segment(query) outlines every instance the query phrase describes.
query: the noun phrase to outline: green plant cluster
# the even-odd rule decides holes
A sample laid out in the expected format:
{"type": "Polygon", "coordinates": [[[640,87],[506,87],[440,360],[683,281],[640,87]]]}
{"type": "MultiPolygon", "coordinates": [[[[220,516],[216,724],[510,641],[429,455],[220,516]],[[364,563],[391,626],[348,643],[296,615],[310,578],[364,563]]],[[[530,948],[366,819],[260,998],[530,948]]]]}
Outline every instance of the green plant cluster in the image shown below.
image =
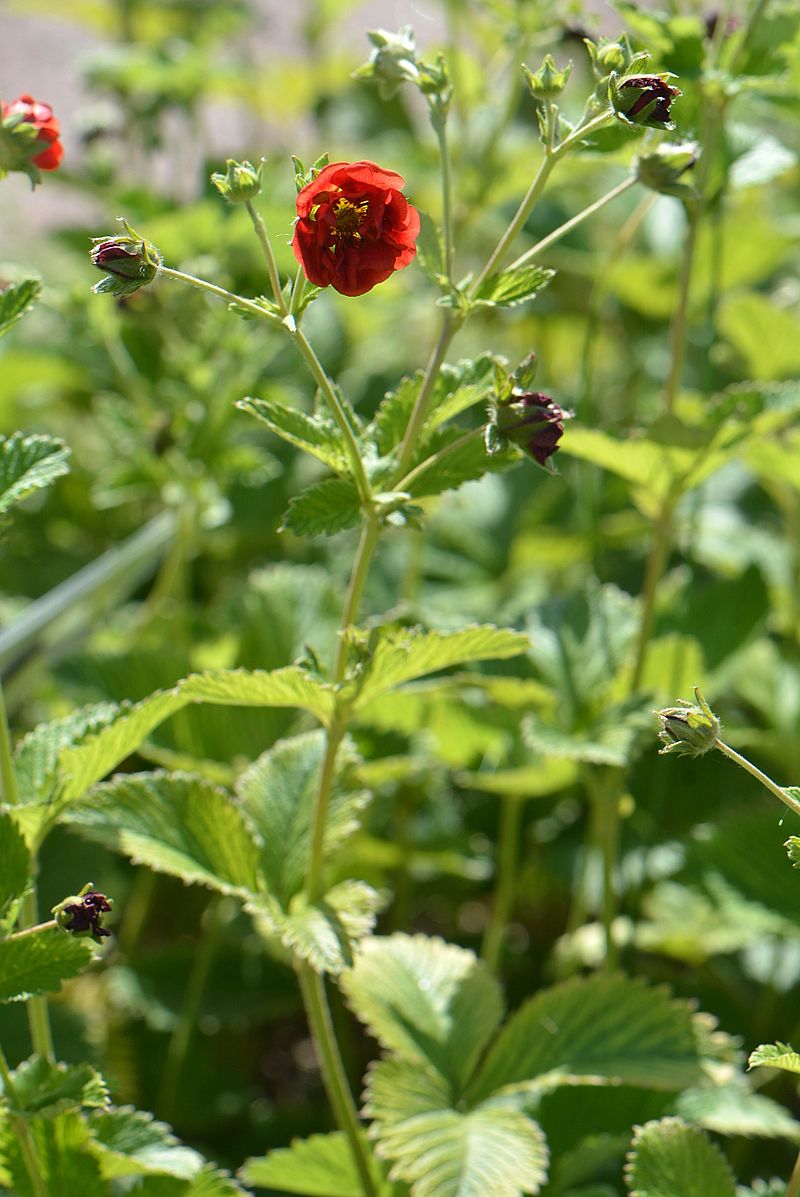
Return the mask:
{"type": "Polygon", "coordinates": [[[32,197],[78,195],[107,227],[124,211],[123,236],[75,222],[17,250],[0,272],[0,1193],[9,1197],[523,1197],[800,1197],[800,784],[800,752],[800,309],[797,198],[800,150],[800,11],[792,0],[754,0],[708,13],[681,1],[665,11],[617,0],[610,26],[554,3],[451,0],[436,8],[436,32],[373,30],[358,48],[343,33],[361,13],[347,0],[301,7],[293,48],[277,55],[245,0],[107,0],[73,9],[107,47],[86,60],[82,149],[32,197]],[[401,173],[421,221],[416,263],[355,299],[307,283],[290,246],[295,198],[331,162],[369,161],[401,173]],[[240,141],[218,153],[211,134],[225,104],[240,117],[240,141]]]}

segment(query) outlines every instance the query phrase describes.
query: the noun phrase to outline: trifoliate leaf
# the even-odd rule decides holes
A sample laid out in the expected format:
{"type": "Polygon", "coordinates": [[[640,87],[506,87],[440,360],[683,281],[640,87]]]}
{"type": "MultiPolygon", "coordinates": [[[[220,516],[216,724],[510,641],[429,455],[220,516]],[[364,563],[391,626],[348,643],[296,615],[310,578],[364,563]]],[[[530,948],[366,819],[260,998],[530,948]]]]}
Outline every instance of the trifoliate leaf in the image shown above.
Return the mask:
{"type": "Polygon", "coordinates": [[[397,934],[386,938],[372,937],[362,945],[353,968],[342,977],[342,988],[352,1009],[383,1047],[405,1058],[428,1066],[453,1083],[456,1095],[469,1077],[488,1040],[498,1026],[503,1013],[502,993],[496,980],[472,952],[435,938],[397,934]]]}
{"type": "Polygon", "coordinates": [[[408,1060],[383,1060],[370,1068],[365,1095],[365,1115],[374,1120],[369,1135],[376,1140],[378,1155],[393,1162],[389,1178],[410,1183],[412,1197],[463,1197],[467,1194],[513,1197],[538,1193],[547,1176],[548,1150],[540,1126],[521,1111],[500,1102],[487,1101],[472,1109],[455,1109],[449,1103],[447,1083],[441,1077],[408,1060]]]}
{"type": "Polygon", "coordinates": [[[630,1197],[701,1197],[735,1197],[735,1183],[731,1170],[721,1153],[700,1128],[690,1126],[676,1118],[666,1118],[637,1128],[625,1172],[630,1197]]]}

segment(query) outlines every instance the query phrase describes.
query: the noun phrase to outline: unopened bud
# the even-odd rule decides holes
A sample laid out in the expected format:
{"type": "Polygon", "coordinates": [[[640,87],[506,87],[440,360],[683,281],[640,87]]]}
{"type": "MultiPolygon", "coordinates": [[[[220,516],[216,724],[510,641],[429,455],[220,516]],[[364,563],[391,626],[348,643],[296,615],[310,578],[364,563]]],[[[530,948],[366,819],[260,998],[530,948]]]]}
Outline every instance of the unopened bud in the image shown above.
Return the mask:
{"type": "Polygon", "coordinates": [[[553,471],[547,465],[549,458],[558,450],[558,443],[564,431],[564,421],[572,416],[571,412],[564,409],[546,394],[535,392],[520,392],[515,389],[509,400],[495,404],[491,423],[495,431],[493,437],[498,444],[497,435],[521,447],[540,465],[553,471]]]}
{"type": "Polygon", "coordinates": [[[112,933],[101,925],[103,915],[112,910],[112,902],[103,894],[94,890],[91,881],[81,889],[79,894],[69,896],[52,908],[52,912],[58,925],[64,930],[78,937],[91,936],[94,941],[99,943],[105,937],[109,937],[112,933]]]}
{"type": "Polygon", "coordinates": [[[700,756],[716,747],[721,728],[720,721],[707,704],[699,688],[694,687],[695,705],[682,699],[680,706],[663,709],[655,712],[659,719],[659,737],[665,746],[660,750],[660,754],[674,753],[680,755],[700,756]]]}
{"type": "Polygon", "coordinates": [[[153,280],[161,264],[161,256],[153,245],[138,235],[124,219],[119,218],[127,233],[114,237],[94,238],[91,253],[92,264],[99,269],[105,271],[107,276],[93,287],[95,293],[110,293],[117,296],[132,294],[153,280]]]}
{"type": "Polygon", "coordinates": [[[522,70],[531,93],[536,100],[546,100],[554,98],[562,92],[570,76],[573,64],[569,61],[563,70],[558,69],[552,56],[548,53],[544,58],[542,64],[535,73],[523,63],[522,70]]]}
{"type": "Polygon", "coordinates": [[[211,181],[223,197],[233,203],[245,202],[257,196],[261,190],[262,178],[263,158],[257,167],[248,161],[238,162],[229,158],[226,163],[226,174],[212,173],[211,181]]]}
{"type": "Polygon", "coordinates": [[[673,101],[682,94],[680,90],[668,84],[665,79],[672,77],[669,73],[665,75],[644,75],[630,76],[620,79],[612,74],[609,85],[609,98],[616,114],[624,122],[630,125],[669,129],[675,128],[671,118],[670,107],[673,101]]]}
{"type": "Polygon", "coordinates": [[[635,164],[637,181],[654,191],[684,199],[694,198],[695,193],[691,187],[679,181],[682,176],[696,164],[700,154],[700,148],[697,142],[679,143],[664,143],[648,153],[637,158],[635,164]]]}
{"type": "Polygon", "coordinates": [[[419,72],[414,32],[410,26],[404,26],[395,33],[380,29],[368,31],[367,35],[374,48],[368,62],[354,72],[354,77],[374,81],[377,85],[380,97],[385,100],[392,99],[404,82],[418,83],[419,72]]]}

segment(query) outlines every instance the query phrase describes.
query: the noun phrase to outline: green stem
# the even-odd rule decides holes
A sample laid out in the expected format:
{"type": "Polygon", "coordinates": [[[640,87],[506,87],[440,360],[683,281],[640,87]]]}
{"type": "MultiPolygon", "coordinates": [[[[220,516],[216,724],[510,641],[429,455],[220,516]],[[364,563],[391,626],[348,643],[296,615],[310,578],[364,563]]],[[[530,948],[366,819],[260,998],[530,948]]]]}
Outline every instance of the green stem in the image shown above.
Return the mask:
{"type": "Polygon", "coordinates": [[[416,466],[404,477],[395,484],[397,491],[406,491],[413,482],[430,470],[434,468],[449,455],[476,439],[484,436],[484,427],[470,429],[458,438],[424,460],[416,466]]]}
{"type": "Polygon", "coordinates": [[[786,1190],[785,1197],[800,1197],[800,1156],[799,1154],[786,1190]]]}
{"type": "Polygon", "coordinates": [[[448,311],[443,318],[441,331],[427,364],[421,384],[404,436],[399,453],[396,477],[403,477],[408,469],[416,447],[418,439],[428,413],[430,402],[437,379],[451,341],[463,322],[464,317],[448,311]]]}
{"type": "Polygon", "coordinates": [[[6,805],[17,805],[19,797],[13,763],[13,749],[2,683],[0,681],[0,783],[2,783],[2,797],[6,805]]]}
{"type": "Polygon", "coordinates": [[[670,366],[664,388],[664,405],[667,412],[672,412],[682,376],[685,359],[689,301],[690,291],[700,219],[700,199],[688,216],[688,225],[685,236],[677,286],[677,300],[670,328],[670,366]]]}
{"type": "Polygon", "coordinates": [[[194,956],[178,1021],[174,1029],[168,1046],[157,1105],[160,1117],[172,1122],[180,1080],[188,1054],[191,1038],[199,1016],[203,995],[220,939],[220,933],[225,921],[225,898],[216,894],[209,903],[204,920],[204,935],[194,956]]]}
{"type": "Polygon", "coordinates": [[[489,969],[498,974],[507,927],[515,904],[524,800],[514,796],[503,795],[501,800],[500,823],[496,875],[496,887],[491,915],[484,937],[481,954],[489,969]]]}
{"type": "Polygon", "coordinates": [[[636,176],[630,176],[542,239],[513,262],[508,269],[514,269],[523,266],[540,254],[609,203],[627,191],[638,182],[636,176]]]}
{"type": "Polygon", "coordinates": [[[298,266],[292,289],[290,307],[290,313],[293,317],[297,318],[300,305],[302,299],[305,286],[305,277],[302,266],[298,266]]]}
{"type": "Polygon", "coordinates": [[[602,879],[603,883],[601,915],[605,945],[604,968],[610,972],[618,965],[618,955],[613,930],[618,911],[618,898],[616,873],[619,850],[620,826],[619,783],[616,771],[606,771],[607,776],[600,776],[594,771],[587,771],[586,782],[591,802],[591,844],[602,863],[602,879]]]}
{"type": "Polygon", "coordinates": [[[445,274],[448,281],[452,281],[454,247],[452,177],[451,159],[447,134],[446,116],[431,111],[431,122],[438,141],[441,167],[442,211],[445,274]]]}
{"type": "Polygon", "coordinates": [[[654,620],[657,591],[668,561],[672,530],[672,503],[666,503],[658,518],[654,522],[650,549],[646,563],[642,595],[642,611],[635,653],[631,684],[631,694],[639,690],[646,664],[648,648],[654,620]]]}
{"type": "Polygon", "coordinates": [[[791,810],[796,814],[800,816],[800,801],[788,791],[777,784],[751,762],[721,740],[717,739],[714,746],[754,777],[768,790],[777,797],[791,810]]]}
{"type": "Polygon", "coordinates": [[[369,1166],[369,1156],[363,1140],[358,1114],[354,1103],[338,1046],[328,1004],[324,980],[305,961],[299,961],[296,966],[310,1029],[326,1090],[338,1124],[346,1136],[359,1176],[365,1197],[378,1197],[369,1166]]]}
{"type": "Polygon", "coordinates": [[[14,1084],[4,1053],[0,1048],[0,1075],[9,1108],[9,1117],[15,1132],[21,1158],[28,1175],[34,1197],[48,1197],[48,1188],[41,1170],[35,1143],[30,1127],[24,1115],[17,1112],[17,1102],[14,1084]]]}
{"type": "MultiPolygon", "coordinates": [[[[50,1023],[48,1002],[45,996],[27,998],[27,1013],[33,1049],[39,1056],[52,1063],[56,1060],[50,1023]]],[[[23,932],[38,925],[37,895],[35,883],[32,879],[30,887],[20,902],[19,927],[23,932]]]]}
{"type": "Polygon", "coordinates": [[[276,261],[263,219],[253,206],[252,202],[248,199],[244,203],[263,251],[274,299],[284,318],[289,311],[283,296],[276,261]]]}
{"type": "Polygon", "coordinates": [[[261,305],[229,291],[210,282],[171,268],[161,265],[158,271],[159,275],[181,282],[225,300],[229,304],[248,312],[275,325],[280,325],[281,321],[278,316],[261,305]]]}
{"type": "Polygon", "coordinates": [[[537,201],[543,192],[551,173],[562,156],[576,144],[591,133],[607,124],[610,116],[610,110],[600,114],[585,124],[579,126],[555,149],[552,144],[552,122],[556,119],[555,115],[551,115],[551,130],[550,143],[545,148],[545,154],[538,171],[528,191],[521,202],[517,212],[497,244],[489,259],[470,289],[470,295],[474,297],[485,280],[499,269],[511,245],[527,221],[537,201]]]}
{"type": "Polygon", "coordinates": [[[380,525],[375,514],[370,514],[363,524],[340,623],[339,635],[331,680],[335,686],[343,680],[347,658],[347,646],[346,635],[347,629],[355,623],[371,563],[380,534],[380,525]]]}

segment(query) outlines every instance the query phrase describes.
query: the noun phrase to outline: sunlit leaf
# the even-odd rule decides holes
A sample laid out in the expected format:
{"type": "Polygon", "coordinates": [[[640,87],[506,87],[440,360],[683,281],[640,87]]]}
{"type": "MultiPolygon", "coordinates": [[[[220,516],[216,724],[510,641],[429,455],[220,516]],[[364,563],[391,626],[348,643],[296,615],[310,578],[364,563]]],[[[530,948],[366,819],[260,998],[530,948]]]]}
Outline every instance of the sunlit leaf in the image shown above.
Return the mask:
{"type": "Polygon", "coordinates": [[[630,1197],[713,1197],[735,1197],[735,1184],[732,1172],[719,1150],[701,1129],[689,1126],[677,1118],[668,1118],[637,1128],[626,1170],[626,1179],[630,1197]]]}

